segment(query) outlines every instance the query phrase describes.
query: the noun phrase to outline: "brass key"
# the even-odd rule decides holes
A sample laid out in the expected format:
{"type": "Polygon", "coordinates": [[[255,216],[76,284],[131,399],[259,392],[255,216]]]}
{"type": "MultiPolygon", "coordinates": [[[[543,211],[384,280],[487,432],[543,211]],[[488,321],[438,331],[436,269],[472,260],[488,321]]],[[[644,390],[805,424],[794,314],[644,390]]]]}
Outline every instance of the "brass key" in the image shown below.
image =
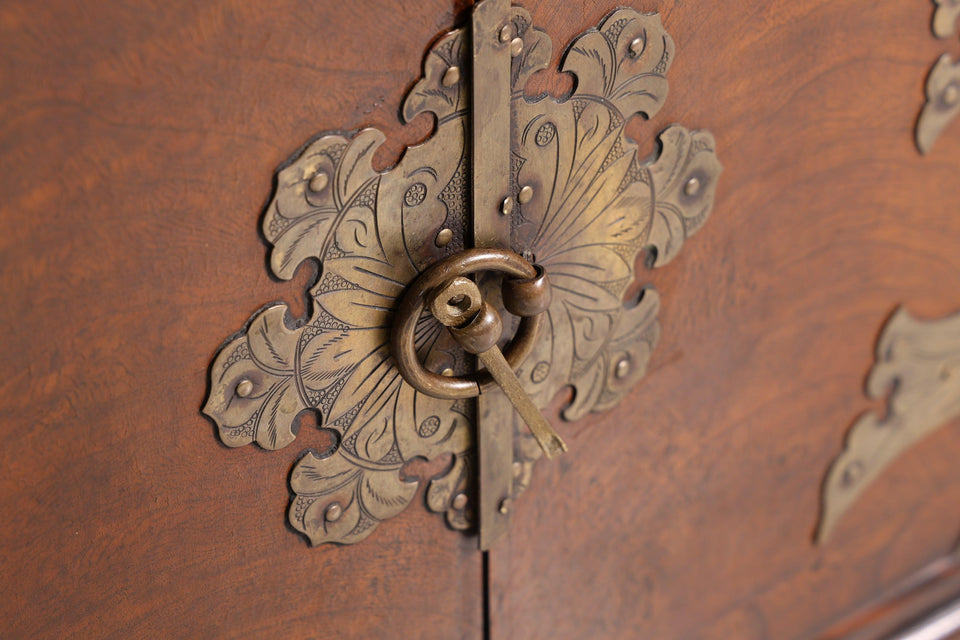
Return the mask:
{"type": "MultiPolygon", "coordinates": [[[[456,277],[435,291],[429,301],[431,312],[441,323],[447,326],[458,343],[468,352],[476,355],[513,405],[548,458],[567,452],[567,446],[544,417],[527,394],[497,344],[502,332],[502,321],[498,312],[483,299],[476,283],[464,277],[456,277]]],[[[504,300],[508,307],[524,307],[523,297],[508,281],[505,285],[504,300]]],[[[520,284],[532,287],[546,287],[546,280],[541,275],[540,280],[520,284]]]]}

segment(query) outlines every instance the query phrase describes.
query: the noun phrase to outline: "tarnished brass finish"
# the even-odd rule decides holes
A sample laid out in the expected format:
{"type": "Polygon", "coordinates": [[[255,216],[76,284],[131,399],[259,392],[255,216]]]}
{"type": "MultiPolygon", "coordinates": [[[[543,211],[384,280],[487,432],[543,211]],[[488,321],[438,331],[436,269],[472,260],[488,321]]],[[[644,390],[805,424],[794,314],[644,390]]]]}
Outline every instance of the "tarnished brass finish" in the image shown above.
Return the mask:
{"type": "MultiPolygon", "coordinates": [[[[642,377],[659,334],[657,293],[650,289],[634,307],[623,304],[640,252],[649,250],[654,267],[668,263],[709,216],[720,171],[711,134],[671,126],[659,135],[659,153],[642,159],[623,128],[633,114],[655,115],[664,103],[674,47],[658,16],[620,8],[570,44],[559,71],[576,75],[575,90],[562,101],[525,98],[526,81],[550,62],[553,44],[544,32],[532,28],[529,13],[505,0],[484,0],[475,6],[468,27],[440,36],[426,56],[422,78],[409,90],[401,114],[406,122],[427,111],[436,118],[435,132],[386,172],[375,172],[370,163],[385,136],[369,128],[349,137],[333,132],[315,137],[278,172],[274,196],[263,218],[263,234],[271,245],[270,268],[279,278],[290,279],[303,261],[316,258],[322,266],[307,321],[292,326],[284,304],[267,307],[221,349],[210,369],[210,393],[203,411],[215,421],[225,444],[281,449],[294,441],[297,415],[310,410],[336,437],[336,445],[324,452],[306,451],[291,470],[289,523],[315,543],[357,543],[411,502],[419,482],[401,473],[407,461],[453,455],[450,471],[428,481],[426,504],[459,530],[480,522],[480,545],[487,549],[502,533],[542,451],[512,408],[513,397],[529,421],[565,387],[574,387],[575,399],[562,415],[569,420],[612,407],[642,377]],[[490,271],[505,275],[508,288],[502,290],[500,276],[482,275],[477,281],[483,302],[501,315],[507,345],[480,352],[487,371],[476,372],[476,361],[427,309],[431,294],[454,278],[490,271]],[[531,307],[538,279],[549,278],[551,298],[531,307]],[[489,251],[502,251],[511,257],[483,261],[489,251]]],[[[433,309],[448,320],[471,309],[451,307],[433,309]]]]}
{"type": "Polygon", "coordinates": [[[917,146],[924,155],[929,152],[932,146],[945,128],[960,114],[960,61],[954,62],[948,54],[944,54],[931,69],[926,82],[926,102],[917,123],[916,134],[917,146]]]}
{"type": "MultiPolygon", "coordinates": [[[[496,383],[488,372],[480,372],[465,378],[439,375],[422,366],[418,358],[417,332],[422,326],[423,314],[436,290],[463,276],[490,271],[502,273],[515,279],[535,279],[538,274],[536,268],[511,251],[488,249],[472,249],[463,251],[440,262],[426,270],[404,293],[397,308],[391,339],[392,351],[398,369],[407,383],[417,390],[434,398],[445,399],[458,399],[475,398],[496,383]]],[[[533,350],[542,318],[537,314],[521,318],[515,337],[504,352],[510,367],[517,368],[533,350]]],[[[438,319],[442,322],[448,319],[454,325],[458,318],[446,315],[438,319]]]]}
{"type": "MultiPolygon", "coordinates": [[[[497,310],[482,298],[479,288],[472,281],[457,276],[429,293],[429,307],[435,318],[447,327],[464,350],[477,356],[525,422],[544,453],[549,457],[565,452],[568,448],[524,391],[513,370],[518,365],[508,361],[497,345],[502,333],[503,323],[497,310]]],[[[513,312],[526,317],[538,316],[548,309],[550,297],[549,283],[542,269],[537,268],[537,277],[521,281],[511,289],[512,303],[506,306],[513,312]]],[[[504,282],[504,288],[508,288],[509,279],[504,282]]],[[[412,313],[419,315],[419,308],[412,313]]],[[[401,372],[405,374],[405,367],[401,367],[401,372]]]]}
{"type": "Polygon", "coordinates": [[[902,308],[894,313],[883,330],[877,346],[877,361],[870,373],[867,384],[869,398],[878,399],[888,394],[887,407],[883,415],[871,412],[860,417],[849,431],[844,451],[834,460],[823,486],[822,510],[817,539],[822,542],[828,538],[843,515],[887,466],[918,441],[960,414],[960,313],[937,321],[919,321],[902,308]]]}
{"type": "MultiPolygon", "coordinates": [[[[515,203],[511,192],[511,128],[510,107],[513,85],[511,77],[515,60],[514,51],[521,53],[524,48],[519,26],[529,25],[529,15],[523,10],[511,11],[510,0],[486,0],[477,5],[472,14],[473,70],[472,154],[473,164],[471,187],[473,198],[473,243],[475,247],[510,247],[511,226],[515,203]],[[515,26],[514,17],[524,21],[515,26]]],[[[498,511],[498,504],[512,492],[513,428],[509,421],[495,419],[511,411],[511,404],[501,394],[484,394],[477,399],[477,415],[491,417],[477,419],[487,427],[477,430],[478,465],[478,505],[480,548],[486,549],[508,532],[509,514],[498,511]]]]}
{"type": "MultiPolygon", "coordinates": [[[[924,154],[928,153],[942,132],[960,113],[960,60],[955,61],[945,52],[931,68],[925,85],[926,101],[917,122],[915,135],[918,149],[924,154]]],[[[933,20],[933,32],[939,38],[947,38],[957,33],[960,16],[960,0],[934,0],[937,6],[933,20]]]]}
{"type": "Polygon", "coordinates": [[[960,20],[960,0],[934,0],[937,8],[934,14],[933,23],[933,32],[939,38],[947,38],[954,34],[957,27],[958,20],[960,20]]]}

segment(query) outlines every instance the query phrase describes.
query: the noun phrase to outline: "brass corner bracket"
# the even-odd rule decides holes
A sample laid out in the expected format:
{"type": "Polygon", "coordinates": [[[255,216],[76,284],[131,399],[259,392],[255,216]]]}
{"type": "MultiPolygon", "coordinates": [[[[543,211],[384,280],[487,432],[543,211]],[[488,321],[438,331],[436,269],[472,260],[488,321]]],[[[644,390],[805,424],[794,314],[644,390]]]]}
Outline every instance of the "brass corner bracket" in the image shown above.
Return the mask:
{"type": "Polygon", "coordinates": [[[405,463],[452,454],[452,468],[429,481],[425,503],[456,529],[480,528],[480,545],[486,549],[507,531],[512,501],[525,489],[540,452],[561,453],[566,446],[539,412],[564,387],[573,386],[576,397],[562,415],[567,421],[614,406],[643,375],[659,334],[657,293],[650,289],[634,307],[623,304],[640,252],[655,248],[655,267],[668,263],[709,216],[720,171],[711,134],[672,125],[659,135],[661,151],[649,159],[637,158],[637,145],[623,134],[632,114],[655,115],[664,103],[675,46],[656,15],[620,8],[569,45],[559,70],[576,74],[576,90],[563,100],[525,98],[523,89],[531,75],[549,65],[553,46],[547,34],[533,27],[528,12],[503,0],[484,0],[475,6],[468,26],[444,34],[426,55],[422,77],[404,99],[403,120],[430,111],[438,122],[432,138],[407,150],[395,167],[379,174],[370,163],[385,135],[368,128],[351,137],[327,133],[313,140],[278,174],[276,191],[263,219],[263,232],[272,245],[270,267],[279,278],[290,279],[302,260],[319,259],[323,271],[310,293],[313,307],[308,322],[294,329],[284,325],[285,305],[271,306],[253,317],[243,334],[222,347],[211,368],[211,390],[203,411],[216,422],[223,442],[234,447],[255,442],[265,449],[280,449],[294,442],[293,420],[304,410],[318,411],[324,427],[336,433],[338,446],[325,454],[308,450],[292,468],[289,522],[313,543],[359,543],[382,521],[405,510],[419,484],[401,474],[405,463]]]}

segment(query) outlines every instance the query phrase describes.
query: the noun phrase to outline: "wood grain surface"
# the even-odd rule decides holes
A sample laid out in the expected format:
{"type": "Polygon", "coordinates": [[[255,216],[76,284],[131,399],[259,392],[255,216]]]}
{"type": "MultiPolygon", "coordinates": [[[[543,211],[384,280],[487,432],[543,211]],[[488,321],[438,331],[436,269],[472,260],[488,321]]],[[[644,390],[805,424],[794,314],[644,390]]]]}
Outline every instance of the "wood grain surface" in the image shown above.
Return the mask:
{"type": "Polygon", "coordinates": [[[481,558],[474,539],[452,532],[417,499],[409,510],[356,547],[312,549],[285,525],[289,493],[286,476],[300,452],[320,437],[305,430],[296,445],[280,452],[226,449],[200,411],[206,393],[207,367],[219,344],[263,304],[279,298],[302,310],[309,269],[294,283],[280,283],[269,278],[257,225],[277,166],[317,131],[376,125],[403,140],[396,114],[402,93],[417,78],[426,44],[454,20],[450,2],[138,2],[3,2],[0,6],[0,235],[4,380],[0,384],[0,413],[5,441],[0,456],[0,584],[0,636],[7,638],[477,638],[482,628],[481,558]]]}
{"type": "MultiPolygon", "coordinates": [[[[0,549],[2,637],[479,638],[484,636],[483,563],[474,538],[450,531],[418,501],[357,546],[311,548],[285,525],[288,471],[301,451],[321,438],[306,426],[290,450],[226,449],[200,413],[209,361],[222,340],[267,301],[284,300],[302,314],[310,267],[286,284],[270,279],[257,226],[276,167],[317,131],[375,126],[389,134],[382,166],[430,128],[425,120],[401,128],[396,111],[431,39],[455,24],[468,2],[448,0],[74,2],[10,0],[0,4],[0,322],[6,376],[0,382],[0,549]]],[[[927,0],[792,0],[707,2],[634,0],[635,8],[660,11],[678,47],[667,105],[653,122],[634,122],[630,131],[650,149],[652,134],[672,122],[713,131],[725,169],[712,218],[671,265],[646,276],[661,290],[663,336],[645,381],[615,410],[574,424],[555,422],[572,450],[560,460],[538,464],[531,490],[517,502],[511,536],[490,555],[490,633],[494,639],[575,638],[778,640],[815,638],[953,547],[960,532],[960,424],[950,424],[890,467],[820,549],[812,543],[822,478],[857,414],[877,406],[862,395],[877,333],[898,303],[927,318],[960,310],[960,128],[948,128],[927,158],[915,152],[912,132],[928,67],[948,47],[956,55],[960,43],[933,40],[927,0]]],[[[569,39],[601,20],[615,2],[523,1],[560,53],[569,39]]],[[[563,79],[539,78],[540,86],[559,86],[563,79]]]]}

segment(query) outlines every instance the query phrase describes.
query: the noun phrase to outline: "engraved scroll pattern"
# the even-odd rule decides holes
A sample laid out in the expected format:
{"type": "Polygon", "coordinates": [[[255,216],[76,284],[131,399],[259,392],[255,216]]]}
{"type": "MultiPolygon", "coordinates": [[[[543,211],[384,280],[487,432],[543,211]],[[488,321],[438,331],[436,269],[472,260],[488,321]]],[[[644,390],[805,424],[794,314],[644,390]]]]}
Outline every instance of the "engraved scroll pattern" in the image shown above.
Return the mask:
{"type": "MultiPolygon", "coordinates": [[[[451,67],[465,68],[464,32],[457,30],[440,39],[426,56],[423,77],[407,95],[402,113],[406,122],[425,111],[437,118],[436,133],[422,144],[408,149],[395,167],[379,174],[370,161],[385,136],[370,128],[352,137],[325,133],[307,145],[278,175],[276,191],[263,220],[263,231],[273,247],[269,265],[278,278],[290,279],[303,260],[318,259],[323,269],[311,292],[313,311],[304,326],[288,327],[284,304],[266,308],[220,351],[211,369],[211,391],[203,411],[217,423],[222,441],[233,447],[255,442],[266,449],[280,449],[295,440],[292,425],[300,411],[319,411],[321,426],[335,432],[338,444],[332,452],[308,451],[292,469],[289,521],[314,544],[360,542],[382,521],[401,512],[414,497],[419,482],[402,474],[406,462],[453,454],[453,468],[428,484],[426,502],[457,529],[471,526],[472,508],[457,496],[470,493],[473,459],[473,402],[434,399],[416,391],[402,379],[388,349],[392,312],[405,287],[427,266],[465,246],[469,190],[468,97],[463,77],[449,72],[451,67]],[[452,240],[436,241],[444,228],[453,231],[452,240]]],[[[566,101],[528,100],[522,94],[528,77],[548,63],[552,45],[544,32],[532,28],[526,10],[512,8],[512,23],[525,46],[513,63],[513,184],[534,186],[535,197],[514,211],[512,249],[545,265],[555,292],[546,331],[518,375],[541,407],[564,385],[574,384],[577,398],[564,415],[569,420],[613,406],[642,375],[659,334],[657,294],[651,291],[634,308],[624,308],[623,295],[634,278],[633,265],[640,251],[655,245],[658,265],[668,262],[709,215],[720,170],[710,134],[672,126],[661,134],[662,152],[647,161],[636,158],[637,146],[622,133],[627,119],[636,113],[655,114],[667,96],[665,77],[675,50],[658,17],[621,9],[573,42],[561,69],[577,74],[577,89],[566,101]]],[[[466,374],[470,363],[442,327],[426,313],[417,329],[417,350],[427,369],[466,374]]],[[[517,485],[524,487],[537,454],[522,442],[516,455],[527,466],[517,485]]]]}

